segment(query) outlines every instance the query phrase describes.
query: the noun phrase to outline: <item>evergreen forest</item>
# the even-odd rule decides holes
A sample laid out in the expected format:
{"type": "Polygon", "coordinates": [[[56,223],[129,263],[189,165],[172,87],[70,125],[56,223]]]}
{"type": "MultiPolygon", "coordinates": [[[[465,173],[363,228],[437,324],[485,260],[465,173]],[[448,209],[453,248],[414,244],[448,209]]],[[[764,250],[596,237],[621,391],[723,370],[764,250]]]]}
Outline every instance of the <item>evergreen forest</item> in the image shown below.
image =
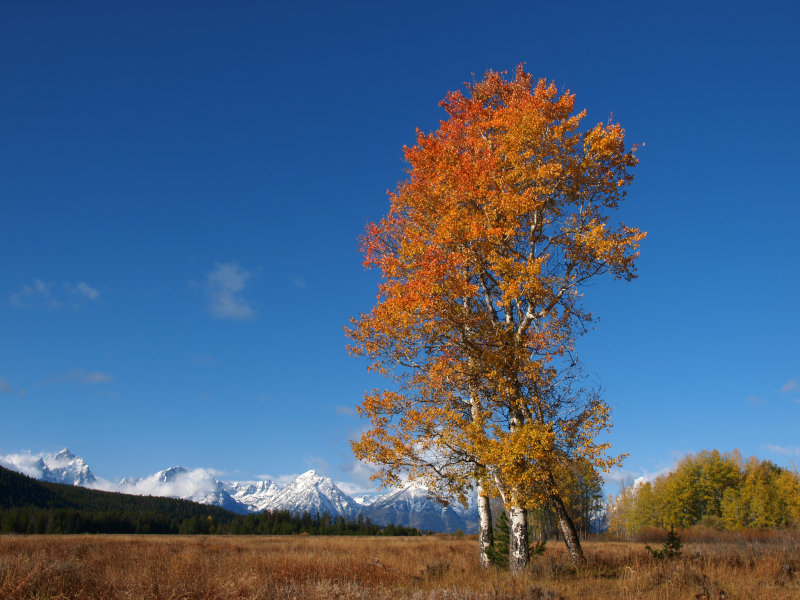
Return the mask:
{"type": "Polygon", "coordinates": [[[416,528],[391,525],[381,527],[360,516],[355,520],[327,515],[293,514],[288,511],[265,511],[257,514],[239,515],[220,508],[179,499],[131,495],[39,481],[7,469],[0,467],[0,533],[41,534],[221,534],[278,535],[304,534],[321,535],[382,535],[395,536],[422,535],[416,528]]]}

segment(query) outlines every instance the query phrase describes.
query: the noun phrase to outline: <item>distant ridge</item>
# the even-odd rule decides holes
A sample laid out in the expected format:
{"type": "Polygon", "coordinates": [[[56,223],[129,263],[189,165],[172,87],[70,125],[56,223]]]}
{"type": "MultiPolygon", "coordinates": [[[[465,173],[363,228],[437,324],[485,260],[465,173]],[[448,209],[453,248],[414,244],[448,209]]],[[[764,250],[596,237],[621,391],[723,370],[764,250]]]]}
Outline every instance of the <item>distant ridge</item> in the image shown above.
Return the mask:
{"type": "Polygon", "coordinates": [[[0,533],[57,534],[81,533],[110,534],[242,534],[281,535],[303,533],[322,535],[420,535],[420,530],[391,526],[384,530],[366,520],[348,520],[322,515],[313,518],[307,513],[298,516],[285,511],[265,511],[258,514],[238,515],[218,507],[180,499],[133,495],[89,489],[73,485],[39,481],[0,466],[0,533]]]}
{"type": "Polygon", "coordinates": [[[360,515],[378,525],[392,524],[424,530],[448,532],[459,530],[471,532],[476,530],[477,514],[474,498],[470,498],[470,505],[466,509],[459,504],[444,506],[429,496],[424,488],[408,486],[379,495],[363,495],[356,500],[338,487],[333,480],[312,470],[305,472],[284,486],[268,480],[256,481],[222,481],[206,469],[189,469],[179,466],[170,467],[144,478],[125,478],[115,483],[96,478],[82,458],[65,448],[56,454],[0,456],[0,464],[52,483],[68,483],[76,486],[135,495],[139,497],[161,497],[178,498],[217,507],[242,515],[258,513],[265,510],[314,515],[322,514],[354,520],[360,515]]]}
{"type": "Polygon", "coordinates": [[[44,508],[71,508],[83,510],[116,510],[132,512],[141,511],[154,511],[181,517],[210,517],[227,518],[231,514],[220,507],[202,504],[182,499],[148,496],[140,496],[114,492],[89,489],[80,486],[40,481],[0,466],[0,508],[8,508],[20,506],[32,506],[44,508]]]}

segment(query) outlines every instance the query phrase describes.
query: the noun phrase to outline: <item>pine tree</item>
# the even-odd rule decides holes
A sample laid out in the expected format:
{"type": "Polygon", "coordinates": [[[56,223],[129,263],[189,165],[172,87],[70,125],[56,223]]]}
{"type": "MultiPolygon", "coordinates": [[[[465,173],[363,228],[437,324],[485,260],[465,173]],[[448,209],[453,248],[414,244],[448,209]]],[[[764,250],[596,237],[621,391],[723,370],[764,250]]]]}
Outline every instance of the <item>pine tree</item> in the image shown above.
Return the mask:
{"type": "Polygon", "coordinates": [[[487,553],[492,563],[497,566],[503,568],[507,568],[509,563],[509,544],[510,536],[508,519],[506,511],[502,511],[498,519],[494,532],[494,544],[489,548],[487,553]]]}
{"type": "MultiPolygon", "coordinates": [[[[493,565],[506,569],[509,565],[510,539],[510,530],[509,523],[506,511],[502,511],[494,530],[494,543],[489,549],[487,553],[493,565]]],[[[532,558],[540,556],[545,552],[545,542],[543,541],[529,545],[529,553],[532,558]]],[[[528,539],[533,539],[532,531],[529,531],[528,539]]]]}
{"type": "Polygon", "coordinates": [[[665,542],[660,550],[655,550],[645,543],[645,547],[655,559],[671,559],[680,556],[681,552],[682,543],[679,535],[674,532],[674,526],[671,526],[665,542]]]}

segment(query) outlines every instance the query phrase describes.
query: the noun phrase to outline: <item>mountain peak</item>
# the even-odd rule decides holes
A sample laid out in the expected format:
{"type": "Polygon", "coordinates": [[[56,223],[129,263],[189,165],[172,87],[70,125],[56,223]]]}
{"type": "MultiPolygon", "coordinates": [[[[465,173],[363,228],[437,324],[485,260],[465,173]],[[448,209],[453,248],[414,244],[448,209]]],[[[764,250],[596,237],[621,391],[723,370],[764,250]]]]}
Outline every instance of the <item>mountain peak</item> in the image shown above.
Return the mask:
{"type": "Polygon", "coordinates": [[[74,459],[77,457],[66,447],[54,455],[54,459],[62,459],[69,460],[74,459]]]}
{"type": "Polygon", "coordinates": [[[179,466],[173,466],[162,471],[156,474],[159,481],[166,482],[173,480],[177,476],[184,474],[188,472],[186,468],[179,466]]]}
{"type": "Polygon", "coordinates": [[[295,481],[311,481],[321,479],[325,479],[321,476],[313,469],[311,469],[298,476],[295,481]]]}
{"type": "Polygon", "coordinates": [[[437,503],[423,485],[411,484],[379,496],[369,495],[355,499],[338,487],[335,481],[311,468],[283,487],[269,480],[235,482],[218,480],[215,472],[205,469],[189,469],[176,465],[144,478],[123,479],[118,484],[96,479],[82,458],[65,447],[57,453],[27,454],[0,456],[0,463],[41,480],[92,487],[133,494],[177,497],[213,505],[244,514],[264,511],[287,510],[294,514],[326,514],[354,519],[360,514],[379,525],[396,524],[437,531],[474,530],[477,523],[475,492],[470,495],[469,507],[463,507],[454,501],[453,506],[443,506],[437,503]]]}

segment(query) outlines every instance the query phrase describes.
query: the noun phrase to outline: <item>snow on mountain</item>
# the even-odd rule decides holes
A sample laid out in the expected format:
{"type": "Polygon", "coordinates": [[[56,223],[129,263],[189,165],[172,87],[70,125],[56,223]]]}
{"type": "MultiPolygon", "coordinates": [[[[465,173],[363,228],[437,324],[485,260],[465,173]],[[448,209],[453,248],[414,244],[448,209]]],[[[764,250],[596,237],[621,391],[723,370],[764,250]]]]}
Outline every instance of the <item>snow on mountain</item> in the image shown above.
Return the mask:
{"type": "Polygon", "coordinates": [[[29,453],[11,454],[0,457],[0,465],[37,479],[50,482],[91,487],[97,480],[83,459],[71,453],[69,449],[65,448],[59,452],[55,454],[42,453],[34,455],[29,453]]]}
{"type": "Polygon", "coordinates": [[[364,509],[364,515],[374,523],[380,525],[392,524],[414,527],[422,530],[443,531],[469,530],[466,520],[454,510],[453,506],[444,506],[430,496],[427,489],[410,485],[389,493],[376,499],[364,509]]]}
{"type": "Polygon", "coordinates": [[[170,497],[186,499],[196,502],[218,506],[234,512],[243,513],[248,512],[248,508],[233,498],[223,483],[215,478],[213,474],[204,469],[188,470],[184,467],[176,466],[158,472],[148,477],[140,479],[123,479],[117,486],[115,491],[132,494],[170,497]]]}
{"type": "Polygon", "coordinates": [[[236,502],[245,507],[248,512],[259,512],[269,508],[274,497],[281,489],[278,485],[273,482],[268,480],[263,481],[249,482],[228,482],[226,485],[228,492],[236,502]]]}
{"type": "Polygon", "coordinates": [[[339,489],[331,479],[317,474],[314,470],[310,470],[296,478],[273,496],[268,504],[267,508],[271,510],[288,510],[292,512],[327,513],[333,516],[343,516],[349,518],[355,518],[361,510],[358,504],[349,496],[339,489]]]}
{"type": "Polygon", "coordinates": [[[353,501],[361,507],[370,506],[374,502],[380,497],[373,494],[361,494],[356,496],[352,496],[353,501]]]}
{"type": "Polygon", "coordinates": [[[190,470],[179,466],[171,467],[144,478],[125,478],[116,483],[96,478],[83,459],[73,454],[66,448],[55,454],[42,453],[35,455],[28,453],[0,455],[0,465],[41,480],[132,494],[180,498],[221,507],[236,513],[245,514],[269,510],[287,510],[293,513],[327,514],[354,519],[360,514],[379,525],[395,524],[436,531],[454,531],[458,529],[470,532],[477,529],[476,498],[474,492],[468,497],[468,508],[456,502],[449,506],[443,506],[431,497],[423,487],[410,486],[381,495],[362,494],[354,498],[340,489],[332,479],[320,475],[313,470],[307,471],[283,487],[271,481],[222,481],[212,472],[202,468],[190,470]]]}

